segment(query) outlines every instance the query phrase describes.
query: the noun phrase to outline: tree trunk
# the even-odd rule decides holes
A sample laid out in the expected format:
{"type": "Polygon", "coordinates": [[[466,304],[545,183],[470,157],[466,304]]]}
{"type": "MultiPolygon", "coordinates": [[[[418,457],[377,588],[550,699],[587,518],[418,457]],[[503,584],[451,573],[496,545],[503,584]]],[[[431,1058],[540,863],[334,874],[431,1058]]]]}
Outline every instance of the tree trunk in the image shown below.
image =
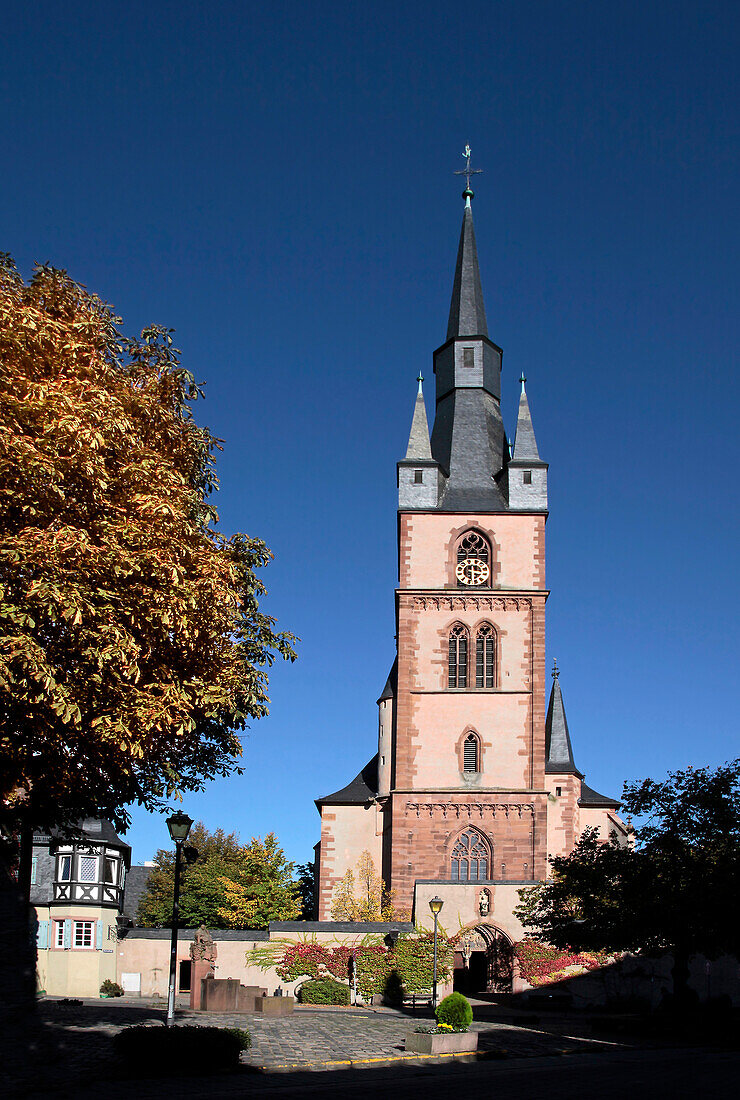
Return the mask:
{"type": "Polygon", "coordinates": [[[19,860],[17,881],[20,894],[28,905],[30,900],[33,842],[33,826],[23,822],[20,831],[19,860]]]}
{"type": "Polygon", "coordinates": [[[685,1004],[690,998],[689,977],[689,969],[690,953],[685,947],[677,945],[673,951],[673,965],[672,969],[673,993],[677,1004],[685,1004]]]}

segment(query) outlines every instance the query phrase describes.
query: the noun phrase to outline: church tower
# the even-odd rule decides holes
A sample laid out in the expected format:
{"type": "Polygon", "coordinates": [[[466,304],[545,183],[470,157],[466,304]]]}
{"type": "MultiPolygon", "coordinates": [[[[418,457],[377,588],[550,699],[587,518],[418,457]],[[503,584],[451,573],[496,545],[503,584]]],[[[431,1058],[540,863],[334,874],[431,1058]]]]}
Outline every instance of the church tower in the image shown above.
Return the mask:
{"type": "Polygon", "coordinates": [[[461,926],[477,930],[485,943],[522,938],[513,912],[520,888],[547,878],[549,852],[570,850],[582,829],[581,810],[588,824],[597,823],[604,838],[623,827],[615,815],[619,804],[585,788],[575,766],[557,678],[547,713],[545,655],[547,464],[540,458],[523,377],[513,453],[509,450],[500,407],[502,350],[489,336],[473,224],[472,193],[468,183],[445,342],[434,352],[435,414],[430,438],[420,376],[407,451],[398,465],[398,586],[396,590],[397,653],[379,705],[378,754],[348,787],[316,802],[323,819],[319,858],[319,919],[330,920],[332,895],[338,881],[369,850],[399,908],[411,911],[417,921],[429,924],[428,900],[436,894],[445,902],[441,921],[450,934],[461,926]]]}

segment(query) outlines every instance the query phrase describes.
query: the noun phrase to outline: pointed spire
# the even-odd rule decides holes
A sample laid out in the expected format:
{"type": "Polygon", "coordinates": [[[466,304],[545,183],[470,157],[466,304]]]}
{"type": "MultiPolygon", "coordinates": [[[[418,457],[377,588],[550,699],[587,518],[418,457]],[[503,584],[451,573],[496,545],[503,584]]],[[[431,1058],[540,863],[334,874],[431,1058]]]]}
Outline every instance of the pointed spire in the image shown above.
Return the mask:
{"type": "Polygon", "coordinates": [[[520,378],[521,388],[513,458],[519,461],[540,460],[527,396],[525,388],[526,379],[522,373],[520,378]]]}
{"type": "Polygon", "coordinates": [[[447,338],[471,336],[488,336],[488,331],[481,285],[471,206],[472,191],[468,188],[463,194],[466,200],[457,259],[447,333],[447,338]]]}
{"type": "Polygon", "coordinates": [[[546,772],[550,774],[570,774],[581,775],[575,765],[559,679],[558,661],[554,661],[552,687],[546,720],[546,772]]]}
{"type": "Polygon", "coordinates": [[[411,430],[405,460],[432,460],[428,423],[422,386],[423,378],[420,373],[417,379],[418,389],[414,410],[411,430]]]}

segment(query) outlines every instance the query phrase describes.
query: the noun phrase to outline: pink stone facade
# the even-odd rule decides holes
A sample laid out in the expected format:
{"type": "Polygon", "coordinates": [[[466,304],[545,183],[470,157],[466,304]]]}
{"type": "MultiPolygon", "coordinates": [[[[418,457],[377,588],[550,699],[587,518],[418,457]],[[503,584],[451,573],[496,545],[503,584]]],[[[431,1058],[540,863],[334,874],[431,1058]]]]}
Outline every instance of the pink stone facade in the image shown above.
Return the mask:
{"type": "Polygon", "coordinates": [[[430,439],[420,379],[406,456],[398,465],[398,562],[396,663],[379,702],[378,755],[346,788],[316,802],[323,820],[318,858],[318,920],[329,920],[336,885],[367,849],[401,910],[411,910],[414,921],[429,926],[428,899],[437,893],[444,901],[444,922],[449,929],[469,928],[476,944],[488,944],[489,981],[504,942],[509,945],[523,933],[513,913],[520,888],[546,880],[549,856],[568,854],[586,828],[596,827],[603,841],[614,835],[624,844],[628,835],[617,814],[618,802],[588,788],[574,762],[557,670],[547,706],[548,684],[545,663],[547,465],[539,456],[523,378],[514,448],[508,446],[500,409],[501,349],[489,338],[472,221],[471,194],[467,192],[446,341],[434,354],[436,412],[430,439]]]}
{"type": "MultiPolygon", "coordinates": [[[[595,824],[605,840],[613,829],[625,830],[613,810],[580,808],[581,780],[577,774],[545,775],[545,600],[545,515],[489,515],[401,514],[399,523],[398,670],[395,699],[380,700],[379,739],[386,790],[368,805],[323,806],[322,819],[319,920],[330,920],[333,889],[365,849],[371,852],[399,907],[419,913],[420,883],[430,881],[466,897],[474,887],[451,884],[451,853],[456,840],[470,823],[480,831],[489,849],[489,879],[497,885],[488,919],[504,931],[521,932],[511,913],[519,886],[544,880],[548,873],[547,856],[568,853],[585,828],[595,824]],[[469,530],[481,531],[492,547],[492,586],[473,591],[460,588],[454,576],[458,541],[469,530]],[[457,624],[468,630],[468,686],[453,689],[448,685],[449,633],[457,624]],[[494,642],[493,687],[475,687],[475,640],[482,625],[491,626],[494,642]],[[478,741],[478,770],[472,775],[463,771],[463,743],[471,731],[478,741]]],[[[463,904],[459,915],[473,919],[463,904]]]]}

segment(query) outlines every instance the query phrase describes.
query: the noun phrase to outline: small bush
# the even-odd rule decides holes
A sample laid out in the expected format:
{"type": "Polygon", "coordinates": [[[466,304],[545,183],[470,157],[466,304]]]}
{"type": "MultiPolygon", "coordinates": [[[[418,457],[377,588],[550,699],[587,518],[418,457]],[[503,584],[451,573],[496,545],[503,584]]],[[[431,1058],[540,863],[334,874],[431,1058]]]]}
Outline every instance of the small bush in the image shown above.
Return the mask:
{"type": "Polygon", "coordinates": [[[348,986],[329,978],[307,981],[300,987],[299,994],[300,1003],[311,1004],[350,1005],[350,990],[348,986]]]}
{"type": "Polygon", "coordinates": [[[112,997],[124,996],[124,990],[121,985],[115,982],[110,979],[106,979],[102,984],[100,988],[100,993],[112,997]]]}
{"type": "Polygon", "coordinates": [[[184,1075],[210,1074],[237,1068],[241,1051],[249,1045],[249,1034],[241,1029],[189,1026],[164,1027],[160,1025],[139,1025],[122,1030],[114,1038],[114,1049],[124,1062],[127,1069],[142,1076],[179,1074],[184,1075]]]}
{"type": "Polygon", "coordinates": [[[454,992],[442,1000],[436,1011],[437,1024],[447,1024],[454,1028],[469,1028],[473,1018],[472,1009],[467,999],[460,993],[454,992]]]}

